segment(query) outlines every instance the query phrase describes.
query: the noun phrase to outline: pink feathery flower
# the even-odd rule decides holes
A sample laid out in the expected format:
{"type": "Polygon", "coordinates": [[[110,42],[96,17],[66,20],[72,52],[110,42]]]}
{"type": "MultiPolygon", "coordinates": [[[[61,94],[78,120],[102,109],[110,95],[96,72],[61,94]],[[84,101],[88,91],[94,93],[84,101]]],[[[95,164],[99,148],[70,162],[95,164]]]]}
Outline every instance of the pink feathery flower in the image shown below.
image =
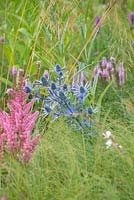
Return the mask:
{"type": "Polygon", "coordinates": [[[32,138],[31,134],[35,126],[35,122],[38,117],[39,113],[37,111],[33,113],[32,114],[31,109],[34,103],[34,100],[31,100],[28,104],[26,101],[28,97],[28,95],[25,91],[23,85],[24,85],[23,74],[21,69],[19,72],[19,87],[15,88],[12,92],[13,92],[13,94],[7,104],[7,108],[8,107],[10,112],[8,113],[5,111],[1,111],[0,114],[0,131],[1,129],[0,136],[0,158],[3,159],[6,152],[15,156],[20,160],[24,162],[28,162],[32,156],[39,141],[40,136],[39,134],[32,138]]]}
{"type": "Polygon", "coordinates": [[[2,196],[1,199],[2,200],[7,200],[7,197],[6,196],[2,196]]]}

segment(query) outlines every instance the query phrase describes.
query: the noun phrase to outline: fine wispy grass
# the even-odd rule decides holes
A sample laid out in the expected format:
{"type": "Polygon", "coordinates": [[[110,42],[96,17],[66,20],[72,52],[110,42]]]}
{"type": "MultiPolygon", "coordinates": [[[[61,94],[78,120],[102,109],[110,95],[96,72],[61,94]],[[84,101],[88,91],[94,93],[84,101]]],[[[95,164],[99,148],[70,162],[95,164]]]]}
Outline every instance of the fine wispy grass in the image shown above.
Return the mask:
{"type": "Polygon", "coordinates": [[[114,56],[119,62],[123,61],[127,73],[125,86],[121,89],[116,82],[106,88],[106,86],[98,82],[96,93],[93,104],[100,106],[100,111],[96,116],[94,124],[97,136],[90,141],[84,139],[82,133],[74,131],[62,120],[48,124],[49,118],[45,122],[41,117],[38,122],[34,133],[41,133],[41,139],[36,151],[29,164],[23,165],[11,157],[7,155],[4,164],[0,162],[0,196],[7,196],[7,199],[15,200],[24,199],[29,200],[33,199],[38,200],[59,200],[63,199],[68,200],[134,200],[134,158],[133,154],[134,150],[134,136],[133,138],[134,127],[134,59],[132,43],[134,39],[134,31],[130,29],[128,18],[130,12],[134,10],[133,0],[108,1],[102,0],[89,1],[85,0],[65,1],[32,1],[24,0],[20,2],[11,0],[0,1],[0,17],[1,21],[0,30],[0,36],[5,37],[5,42],[0,44],[0,107],[4,109],[6,100],[5,90],[13,85],[9,72],[13,65],[26,70],[26,74],[30,74],[32,80],[36,75],[37,67],[36,62],[40,59],[42,63],[41,74],[45,69],[52,70],[56,63],[67,66],[71,70],[67,82],[72,78],[72,72],[78,65],[86,70],[87,79],[90,80],[94,67],[103,56],[109,57],[114,56]],[[114,136],[116,142],[122,146],[122,151],[113,147],[107,150],[105,146],[105,139],[101,136],[106,130],[110,130],[114,136]],[[95,34],[94,21],[97,16],[102,16],[102,28],[100,34],[95,34]],[[96,52],[100,53],[96,57],[96,52]]]}

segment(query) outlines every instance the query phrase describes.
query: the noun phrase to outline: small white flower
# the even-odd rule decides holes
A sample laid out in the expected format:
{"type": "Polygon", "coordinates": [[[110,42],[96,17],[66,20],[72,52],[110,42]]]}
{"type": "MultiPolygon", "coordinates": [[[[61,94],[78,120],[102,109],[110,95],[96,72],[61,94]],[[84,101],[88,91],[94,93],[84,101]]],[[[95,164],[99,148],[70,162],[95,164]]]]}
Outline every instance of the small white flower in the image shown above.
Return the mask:
{"type": "Polygon", "coordinates": [[[112,139],[110,139],[104,144],[106,145],[106,149],[110,148],[111,147],[113,143],[112,139]]]}
{"type": "Polygon", "coordinates": [[[110,131],[107,131],[103,134],[104,138],[109,139],[112,135],[110,131]]]}

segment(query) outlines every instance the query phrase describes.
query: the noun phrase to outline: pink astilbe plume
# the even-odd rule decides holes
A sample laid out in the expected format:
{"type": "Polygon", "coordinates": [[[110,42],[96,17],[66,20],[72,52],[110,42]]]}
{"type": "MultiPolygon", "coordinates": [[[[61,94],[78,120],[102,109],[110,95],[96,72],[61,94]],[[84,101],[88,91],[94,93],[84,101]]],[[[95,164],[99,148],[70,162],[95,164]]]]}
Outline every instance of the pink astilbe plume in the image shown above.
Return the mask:
{"type": "Polygon", "coordinates": [[[10,99],[7,104],[7,108],[8,107],[10,112],[8,113],[5,111],[1,111],[0,114],[0,159],[3,159],[6,152],[10,153],[11,154],[16,157],[23,162],[28,162],[32,156],[39,141],[40,135],[38,134],[33,138],[32,139],[31,134],[35,126],[35,122],[39,115],[38,111],[37,111],[33,113],[32,114],[31,109],[34,103],[34,100],[32,100],[28,103],[26,103],[28,96],[24,89],[23,72],[24,74],[23,70],[19,70],[19,83],[17,88],[14,80],[15,87],[13,87],[13,90],[10,90],[9,95],[10,95],[10,99]]]}

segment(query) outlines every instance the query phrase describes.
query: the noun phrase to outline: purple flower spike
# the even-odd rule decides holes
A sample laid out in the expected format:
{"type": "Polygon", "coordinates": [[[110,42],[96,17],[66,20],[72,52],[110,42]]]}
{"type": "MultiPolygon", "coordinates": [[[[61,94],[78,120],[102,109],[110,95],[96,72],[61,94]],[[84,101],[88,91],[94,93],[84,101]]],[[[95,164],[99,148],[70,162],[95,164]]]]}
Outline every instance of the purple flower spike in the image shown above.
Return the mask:
{"type": "Polygon", "coordinates": [[[107,79],[109,76],[109,71],[108,73],[107,69],[103,69],[102,76],[102,77],[107,79]]]}
{"type": "Polygon", "coordinates": [[[96,27],[99,23],[101,19],[98,15],[95,20],[95,25],[96,27]]]}
{"type": "Polygon", "coordinates": [[[107,70],[109,70],[110,71],[113,67],[111,62],[107,62],[107,70]]]}
{"type": "Polygon", "coordinates": [[[125,83],[125,72],[124,68],[123,63],[120,63],[120,65],[118,69],[119,83],[119,85],[124,85],[125,83]]]}
{"type": "Polygon", "coordinates": [[[131,14],[130,12],[129,18],[130,24],[133,25],[134,23],[134,12],[132,12],[131,14]]]}
{"type": "Polygon", "coordinates": [[[97,17],[96,18],[94,24],[95,24],[95,28],[98,24],[98,28],[97,33],[100,33],[101,29],[101,25],[100,22],[101,18],[99,16],[97,17]]]}
{"type": "Polygon", "coordinates": [[[101,63],[102,68],[106,68],[107,66],[107,60],[104,56],[101,63]]]}

